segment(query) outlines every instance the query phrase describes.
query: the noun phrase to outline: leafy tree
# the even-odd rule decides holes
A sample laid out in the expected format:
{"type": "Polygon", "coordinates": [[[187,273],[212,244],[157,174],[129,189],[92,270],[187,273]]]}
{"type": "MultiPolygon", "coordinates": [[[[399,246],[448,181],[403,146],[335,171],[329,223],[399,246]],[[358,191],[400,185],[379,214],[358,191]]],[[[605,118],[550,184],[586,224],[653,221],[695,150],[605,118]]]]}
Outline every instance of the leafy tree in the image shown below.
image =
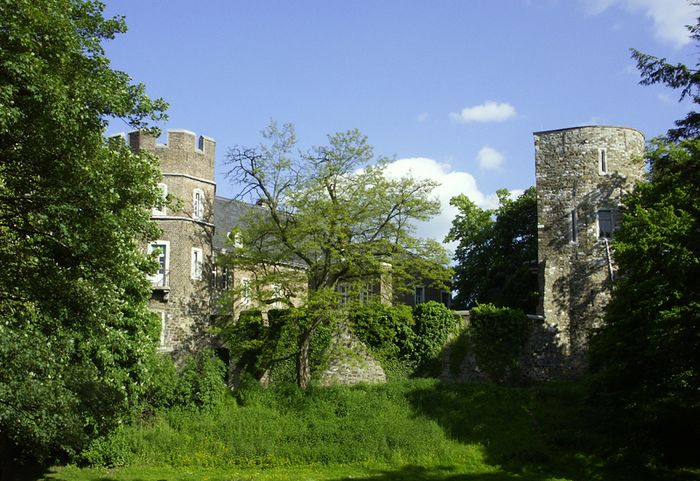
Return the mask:
{"type": "Polygon", "coordinates": [[[532,267],[537,263],[536,192],[534,187],[530,187],[519,198],[511,199],[509,192],[503,189],[498,191],[499,205],[498,209],[481,209],[464,194],[455,197],[449,202],[460,210],[445,241],[458,241],[455,257],[457,262],[454,285],[457,289],[456,303],[469,308],[481,303],[492,303],[497,306],[521,309],[527,312],[535,312],[538,300],[538,285],[537,274],[532,267]]]}
{"type": "Polygon", "coordinates": [[[233,248],[227,260],[238,268],[255,273],[248,288],[261,304],[290,303],[296,298],[305,303],[306,315],[298,318],[301,325],[298,345],[297,380],[300,386],[306,387],[310,381],[309,344],[313,333],[319,325],[332,322],[339,312],[337,287],[341,282],[356,286],[358,291],[364,291],[368,282],[392,282],[395,288],[414,275],[417,267],[428,278],[448,272],[437,268],[427,273],[429,266],[445,267],[448,258],[437,243],[418,240],[413,236],[412,221],[426,220],[439,211],[438,201],[428,198],[435,184],[410,178],[391,179],[384,175],[385,159],[376,159],[364,136],[355,130],[328,136],[328,145],[313,148],[307,152],[295,154],[296,135],[289,123],[280,128],[274,122],[262,133],[266,142],[255,148],[233,148],[228,154],[231,178],[242,186],[241,197],[251,196],[259,204],[244,221],[239,234],[240,248],[233,248]]]}
{"type": "MultiPolygon", "coordinates": [[[[607,323],[593,338],[591,344],[591,366],[598,374],[594,387],[598,401],[612,407],[613,417],[624,434],[628,448],[637,453],[661,453],[667,462],[697,462],[696,446],[685,441],[694,437],[700,429],[700,285],[700,141],[700,116],[692,112],[668,132],[668,137],[653,139],[647,153],[649,167],[648,182],[642,182],[624,200],[627,209],[614,241],[615,258],[619,268],[618,280],[606,317],[607,323]]],[[[653,57],[635,52],[645,84],[660,82],[681,90],[681,98],[691,94],[697,104],[700,76],[683,65],[673,66],[653,57]]],[[[693,39],[700,40],[697,25],[690,28],[693,39]]]]}
{"type": "Polygon", "coordinates": [[[110,117],[121,119],[136,129],[162,117],[163,101],[150,101],[141,85],[133,85],[125,73],[112,70],[100,44],[126,28],[122,18],[104,19],[102,3],[78,0],[4,0],[0,2],[0,236],[0,364],[0,462],[6,469],[12,460],[25,456],[39,461],[78,450],[90,438],[111,429],[132,412],[149,377],[149,359],[153,354],[159,326],[145,306],[151,292],[144,273],[153,268],[153,261],[146,257],[141,246],[157,232],[149,218],[150,207],[159,203],[157,160],[144,154],[134,154],[122,142],[105,140],[102,133],[110,117]]]}

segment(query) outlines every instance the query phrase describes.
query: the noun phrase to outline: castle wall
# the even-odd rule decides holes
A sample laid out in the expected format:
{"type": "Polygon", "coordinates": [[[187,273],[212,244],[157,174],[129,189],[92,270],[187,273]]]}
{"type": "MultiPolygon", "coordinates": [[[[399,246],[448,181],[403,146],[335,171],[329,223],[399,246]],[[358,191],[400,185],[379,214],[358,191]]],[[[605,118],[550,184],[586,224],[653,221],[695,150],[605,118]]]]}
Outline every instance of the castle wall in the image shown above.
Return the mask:
{"type": "Polygon", "coordinates": [[[546,324],[555,327],[561,352],[575,363],[577,358],[583,359],[591,329],[601,324],[605,306],[609,301],[614,275],[614,261],[609,243],[612,231],[621,218],[621,197],[632,189],[644,174],[644,135],[634,129],[621,127],[591,126],[541,132],[535,133],[538,240],[538,254],[541,296],[538,314],[543,315],[546,324]]]}

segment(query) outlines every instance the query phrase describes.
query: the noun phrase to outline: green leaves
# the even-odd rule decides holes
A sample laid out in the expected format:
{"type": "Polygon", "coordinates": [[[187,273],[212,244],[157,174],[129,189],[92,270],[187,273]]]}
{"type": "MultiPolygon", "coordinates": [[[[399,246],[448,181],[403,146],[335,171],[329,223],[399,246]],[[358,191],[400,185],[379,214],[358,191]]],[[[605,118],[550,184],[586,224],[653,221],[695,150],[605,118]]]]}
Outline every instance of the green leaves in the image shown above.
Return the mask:
{"type": "Polygon", "coordinates": [[[135,129],[163,117],[163,101],[150,101],[141,85],[133,85],[125,73],[112,70],[100,44],[125,29],[123,19],[103,19],[101,3],[76,0],[0,0],[0,233],[0,262],[5,273],[0,282],[0,365],[15,367],[0,371],[0,427],[12,452],[2,452],[3,458],[42,460],[73,453],[92,437],[108,431],[131,416],[138,407],[155,347],[159,323],[145,306],[151,294],[145,275],[151,265],[141,247],[158,232],[149,219],[150,208],[158,202],[159,166],[155,157],[134,153],[120,141],[104,141],[103,130],[108,118],[122,118],[135,129]]]}
{"type": "Polygon", "coordinates": [[[457,262],[455,286],[458,290],[456,302],[468,308],[479,303],[493,303],[499,306],[519,308],[527,312],[535,312],[538,296],[537,273],[533,268],[537,262],[536,201],[536,189],[532,186],[514,201],[506,190],[498,190],[499,204],[497,209],[482,209],[462,194],[450,200],[451,204],[460,210],[445,241],[458,241],[455,256],[457,262]]]}

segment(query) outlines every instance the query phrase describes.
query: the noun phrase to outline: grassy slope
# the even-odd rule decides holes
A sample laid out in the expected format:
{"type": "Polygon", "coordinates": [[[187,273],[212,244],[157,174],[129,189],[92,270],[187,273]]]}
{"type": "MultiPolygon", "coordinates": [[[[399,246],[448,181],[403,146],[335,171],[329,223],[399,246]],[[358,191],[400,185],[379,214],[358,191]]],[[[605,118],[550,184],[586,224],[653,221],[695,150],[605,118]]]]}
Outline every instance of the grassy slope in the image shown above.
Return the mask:
{"type": "Polygon", "coordinates": [[[648,475],[633,472],[604,458],[600,451],[607,434],[583,399],[583,390],[574,384],[552,384],[529,388],[509,388],[481,385],[447,385],[431,380],[417,380],[380,386],[317,388],[305,393],[292,389],[250,390],[209,413],[169,412],[148,425],[123,430],[88,453],[93,460],[113,462],[124,467],[108,470],[103,468],[81,469],[70,467],[56,469],[46,477],[65,481],[148,480],[341,480],[352,479],[384,481],[409,480],[444,481],[468,481],[639,480],[648,475]]]}

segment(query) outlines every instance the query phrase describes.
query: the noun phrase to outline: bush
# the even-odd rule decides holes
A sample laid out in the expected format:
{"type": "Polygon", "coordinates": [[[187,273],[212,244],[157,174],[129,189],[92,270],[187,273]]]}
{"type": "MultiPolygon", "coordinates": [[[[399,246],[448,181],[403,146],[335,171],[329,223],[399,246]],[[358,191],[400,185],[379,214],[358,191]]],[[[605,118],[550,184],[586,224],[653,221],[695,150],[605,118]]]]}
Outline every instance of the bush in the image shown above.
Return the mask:
{"type": "Polygon", "coordinates": [[[415,320],[414,332],[415,340],[411,356],[419,366],[420,371],[427,374],[437,374],[439,370],[439,364],[440,356],[450,336],[457,331],[459,324],[459,317],[452,311],[444,305],[434,301],[415,306],[413,315],[415,320]]]}
{"type": "Polygon", "coordinates": [[[521,379],[520,360],[525,346],[531,334],[533,326],[523,311],[518,309],[500,308],[490,304],[483,304],[471,309],[470,322],[467,332],[468,345],[470,350],[474,353],[478,366],[492,382],[506,382],[517,381],[521,379]]]}
{"type": "Polygon", "coordinates": [[[227,391],[225,383],[226,367],[211,349],[207,349],[198,352],[187,358],[181,371],[177,393],[176,404],[185,407],[192,407],[200,409],[209,409],[219,404],[223,399],[227,391]]]}

